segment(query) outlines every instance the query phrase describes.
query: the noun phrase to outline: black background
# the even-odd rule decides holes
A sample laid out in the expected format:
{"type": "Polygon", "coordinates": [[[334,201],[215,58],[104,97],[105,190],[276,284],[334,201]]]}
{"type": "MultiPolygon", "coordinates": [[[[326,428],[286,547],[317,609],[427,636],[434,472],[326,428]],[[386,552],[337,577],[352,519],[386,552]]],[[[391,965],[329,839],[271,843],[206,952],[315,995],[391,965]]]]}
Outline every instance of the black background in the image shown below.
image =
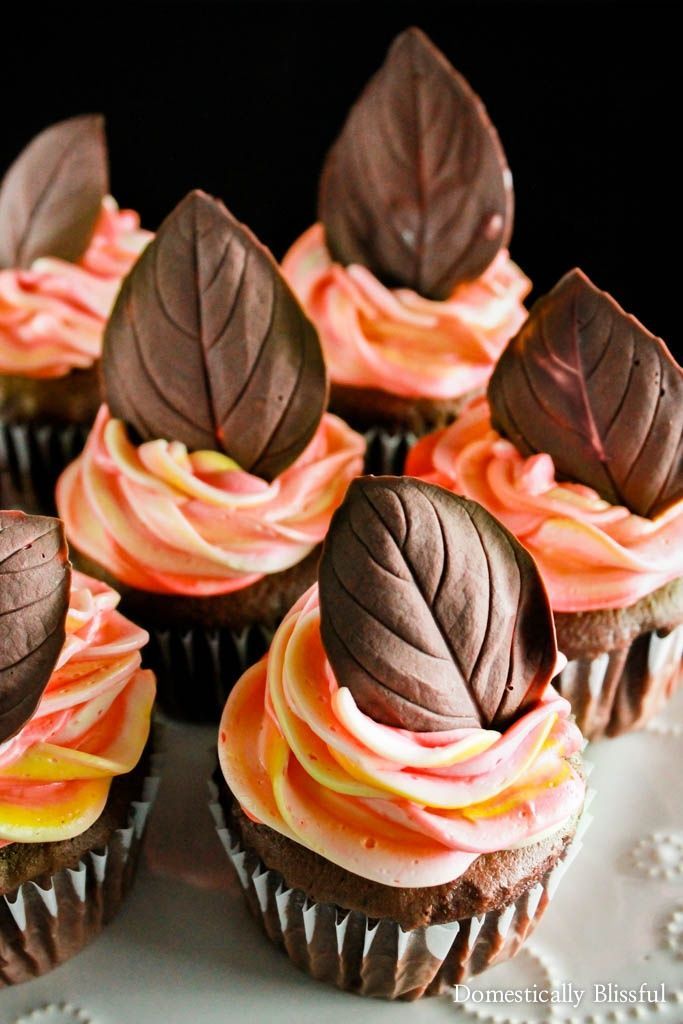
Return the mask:
{"type": "Polygon", "coordinates": [[[481,94],[498,129],[514,175],[517,207],[512,255],[535,281],[535,295],[550,287],[565,270],[577,264],[681,355],[681,255],[680,75],[683,58],[674,5],[599,3],[478,3],[262,2],[73,6],[51,14],[32,9],[4,24],[0,80],[3,110],[0,135],[0,167],[4,169],[22,145],[47,123],[79,112],[101,110],[107,115],[113,191],[121,205],[136,207],[152,229],[189,189],[199,186],[217,195],[281,257],[288,244],[314,219],[317,178],[326,151],[363,84],[380,63],[394,34],[412,23],[420,25],[481,94]]]}

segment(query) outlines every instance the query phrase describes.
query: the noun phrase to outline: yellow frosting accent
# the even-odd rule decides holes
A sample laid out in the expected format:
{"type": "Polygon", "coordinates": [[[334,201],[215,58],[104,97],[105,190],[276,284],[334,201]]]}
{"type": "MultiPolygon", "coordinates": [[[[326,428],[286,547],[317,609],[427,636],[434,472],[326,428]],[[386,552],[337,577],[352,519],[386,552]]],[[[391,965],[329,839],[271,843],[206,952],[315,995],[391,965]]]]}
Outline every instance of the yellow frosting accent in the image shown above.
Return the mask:
{"type": "MultiPolygon", "coordinates": [[[[149,723],[155,696],[154,676],[149,672],[138,672],[130,684],[125,700],[127,712],[122,726],[98,754],[48,743],[37,743],[29,748],[19,760],[4,768],[0,768],[0,777],[21,780],[35,779],[44,782],[68,781],[78,779],[108,778],[129,772],[135,767],[149,732],[149,723]]],[[[105,717],[99,732],[106,732],[107,725],[105,717]]]]}
{"type": "Polygon", "coordinates": [[[95,822],[102,812],[108,796],[111,778],[73,781],[55,801],[53,794],[43,807],[24,805],[19,801],[0,800],[0,834],[6,841],[31,843],[58,841],[81,834],[95,822]]]}
{"type": "Polygon", "coordinates": [[[152,672],[140,669],[140,651],[148,635],[114,610],[119,596],[104,584],[74,572],[66,638],[57,666],[33,716],[17,734],[0,746],[0,846],[10,842],[53,842],[73,838],[89,828],[98,818],[106,802],[113,776],[129,773],[139,761],[148,738],[155,693],[155,681],[152,672]]]}
{"type": "MultiPolygon", "coordinates": [[[[277,672],[272,671],[268,672],[268,685],[269,693],[279,726],[290,749],[304,769],[320,784],[337,792],[369,797],[382,795],[380,790],[370,785],[359,784],[345,772],[340,770],[338,765],[327,746],[303,721],[290,711],[283,691],[282,678],[277,672]]],[[[277,634],[273,641],[276,659],[282,655],[297,622],[289,620],[277,634]]]]}
{"type": "Polygon", "coordinates": [[[203,474],[213,474],[233,471],[238,472],[242,471],[240,465],[234,460],[225,454],[218,452],[206,450],[194,452],[189,454],[189,460],[194,471],[203,474]]]}

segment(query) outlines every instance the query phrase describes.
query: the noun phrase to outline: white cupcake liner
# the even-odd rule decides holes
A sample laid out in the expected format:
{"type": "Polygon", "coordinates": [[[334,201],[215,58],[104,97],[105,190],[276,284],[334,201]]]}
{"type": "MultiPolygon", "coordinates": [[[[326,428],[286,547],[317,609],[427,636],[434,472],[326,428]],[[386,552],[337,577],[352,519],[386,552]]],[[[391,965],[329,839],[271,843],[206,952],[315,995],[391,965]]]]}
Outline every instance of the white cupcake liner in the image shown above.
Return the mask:
{"type": "Polygon", "coordinates": [[[248,667],[256,662],[269,648],[274,630],[258,623],[251,624],[240,630],[195,626],[185,629],[159,628],[144,620],[144,615],[131,614],[132,618],[149,632],[150,640],[143,653],[144,665],[154,671],[157,682],[157,698],[159,706],[171,716],[182,721],[218,724],[227,698],[234,684],[248,667]]]}
{"type": "Polygon", "coordinates": [[[409,430],[391,430],[375,426],[363,434],[366,441],[365,472],[374,475],[402,475],[405,462],[408,452],[417,439],[417,435],[409,430]]]}
{"type": "Polygon", "coordinates": [[[311,901],[302,890],[289,888],[278,872],[268,869],[252,851],[244,848],[240,838],[229,826],[214,783],[210,783],[211,810],[222,845],[233,866],[251,910],[273,942],[283,947],[293,962],[314,977],[342,989],[364,995],[392,999],[412,1000],[427,995],[436,995],[499,962],[513,956],[541,918],[568,867],[581,848],[584,835],[592,819],[588,809],[594,794],[589,789],[574,837],[552,869],[517,900],[497,910],[446,924],[437,924],[406,931],[393,919],[373,919],[333,904],[311,901]]]}
{"type": "Polygon", "coordinates": [[[578,725],[586,739],[618,735],[641,727],[662,708],[680,682],[683,651],[683,624],[670,631],[649,631],[638,636],[629,646],[605,652],[594,658],[576,659],[569,662],[553,683],[562,695],[570,701],[578,725]]]}

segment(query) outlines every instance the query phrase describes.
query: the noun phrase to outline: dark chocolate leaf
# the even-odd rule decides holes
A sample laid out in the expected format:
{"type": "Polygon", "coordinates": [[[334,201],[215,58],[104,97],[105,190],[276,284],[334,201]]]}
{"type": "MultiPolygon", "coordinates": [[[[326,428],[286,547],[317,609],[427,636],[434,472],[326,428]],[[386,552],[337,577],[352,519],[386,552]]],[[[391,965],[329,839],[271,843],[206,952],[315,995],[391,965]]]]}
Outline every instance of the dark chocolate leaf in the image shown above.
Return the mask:
{"type": "Polygon", "coordinates": [[[90,242],[103,200],[109,189],[107,152],[103,116],[85,115],[54,124],[35,137],[25,148],[7,171],[0,186],[0,268],[16,267],[26,268],[38,257],[51,256],[74,262],[80,258],[90,242]]]}
{"type": "Polygon", "coordinates": [[[641,516],[653,516],[683,496],[683,373],[664,344],[624,310],[608,294],[596,288],[580,270],[574,269],[533,306],[529,318],[504,352],[489,383],[488,392],[493,426],[527,456],[544,451],[552,456],[559,477],[591,486],[610,503],[624,505],[641,516]]]}
{"type": "Polygon", "coordinates": [[[168,217],[125,280],[106,329],[103,360],[106,399],[113,415],[126,421],[143,440],[162,438],[184,442],[190,450],[211,449],[224,451],[246,469],[270,480],[293,462],[313,437],[326,405],[327,391],[324,363],[317,333],[288,287],[268,250],[216,200],[197,190],[189,194],[168,217]]]}
{"type": "Polygon", "coordinates": [[[13,736],[31,717],[51,676],[65,639],[65,622],[69,604],[71,573],[63,525],[58,519],[39,516],[29,516],[17,511],[0,511],[0,743],[13,736]]]}
{"type": "Polygon", "coordinates": [[[504,727],[538,698],[552,674],[556,658],[555,632],[548,598],[534,562],[518,541],[480,505],[433,485],[409,478],[361,477],[352,482],[344,502],[333,518],[320,561],[321,638],[339,685],[349,688],[360,708],[381,723],[416,731],[431,731],[465,727],[504,727]]]}
{"type": "Polygon", "coordinates": [[[500,141],[479,97],[422,32],[411,27],[396,38],[386,60],[352,108],[341,133],[328,154],[320,184],[319,217],[325,227],[327,243],[333,257],[345,265],[356,263],[367,267],[388,286],[407,286],[434,300],[448,298],[456,284],[478,277],[510,239],[513,216],[512,180],[500,141]]]}

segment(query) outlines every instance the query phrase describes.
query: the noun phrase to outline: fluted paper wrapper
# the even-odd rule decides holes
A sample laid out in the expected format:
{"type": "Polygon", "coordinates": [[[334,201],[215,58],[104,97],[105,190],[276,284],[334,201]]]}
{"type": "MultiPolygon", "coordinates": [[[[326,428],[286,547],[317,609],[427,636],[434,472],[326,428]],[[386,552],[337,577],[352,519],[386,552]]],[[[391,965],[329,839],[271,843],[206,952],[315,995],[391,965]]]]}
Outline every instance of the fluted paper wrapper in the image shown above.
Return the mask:
{"type": "Polygon", "coordinates": [[[17,508],[29,513],[54,515],[56,511],[54,492],[58,477],[66,466],[78,456],[83,449],[89,428],[82,425],[60,425],[21,423],[8,424],[0,423],[0,508],[7,509],[17,508]]]}
{"type": "Polygon", "coordinates": [[[374,475],[402,475],[406,458],[409,450],[417,439],[417,435],[412,431],[390,430],[377,427],[364,432],[366,443],[365,472],[374,475]]]}
{"type": "Polygon", "coordinates": [[[595,739],[605,736],[612,737],[641,727],[661,710],[680,682],[683,650],[683,624],[668,632],[652,631],[641,634],[627,647],[605,652],[592,659],[571,660],[552,684],[570,701],[578,725],[586,739],[595,739]]]}
{"type": "Polygon", "coordinates": [[[144,779],[140,799],[131,803],[128,826],[114,831],[106,845],[88,852],[74,868],[65,868],[52,875],[26,882],[13,891],[0,897],[0,987],[20,983],[44,974],[76,954],[92,940],[116,914],[132,884],[150,809],[158,788],[159,754],[151,753],[150,758],[150,774],[144,779]]]}
{"type": "Polygon", "coordinates": [[[222,845],[232,863],[251,911],[272,941],[283,948],[294,963],[315,978],[350,992],[379,998],[409,1000],[441,994],[453,986],[514,955],[541,918],[569,864],[581,848],[583,836],[591,820],[588,809],[593,793],[587,794],[583,813],[572,841],[554,867],[517,901],[477,917],[405,931],[392,919],[372,919],[359,912],[346,910],[334,904],[311,901],[302,890],[288,888],[280,874],[267,868],[253,852],[244,848],[240,837],[228,826],[215,784],[211,783],[211,808],[222,845]]]}
{"type": "MultiPolygon", "coordinates": [[[[397,419],[392,425],[386,418],[367,419],[368,409],[362,409],[359,417],[353,404],[335,407],[335,389],[332,385],[331,411],[336,412],[356,429],[364,433],[367,447],[365,469],[367,473],[379,475],[402,475],[407,454],[417,439],[443,428],[454,422],[472,399],[486,391],[482,388],[477,388],[457,398],[444,401],[416,399],[413,408],[396,411],[397,419]],[[362,418],[366,422],[361,426],[362,418]]],[[[399,399],[404,402],[411,400],[399,399]]]]}
{"type": "Polygon", "coordinates": [[[225,628],[210,629],[198,626],[187,629],[160,629],[137,615],[134,620],[149,632],[150,640],[143,652],[143,664],[154,671],[157,681],[157,705],[172,717],[189,722],[218,724],[228,696],[233,686],[247,668],[259,660],[268,649],[274,631],[261,624],[252,624],[238,631],[225,628]]]}

